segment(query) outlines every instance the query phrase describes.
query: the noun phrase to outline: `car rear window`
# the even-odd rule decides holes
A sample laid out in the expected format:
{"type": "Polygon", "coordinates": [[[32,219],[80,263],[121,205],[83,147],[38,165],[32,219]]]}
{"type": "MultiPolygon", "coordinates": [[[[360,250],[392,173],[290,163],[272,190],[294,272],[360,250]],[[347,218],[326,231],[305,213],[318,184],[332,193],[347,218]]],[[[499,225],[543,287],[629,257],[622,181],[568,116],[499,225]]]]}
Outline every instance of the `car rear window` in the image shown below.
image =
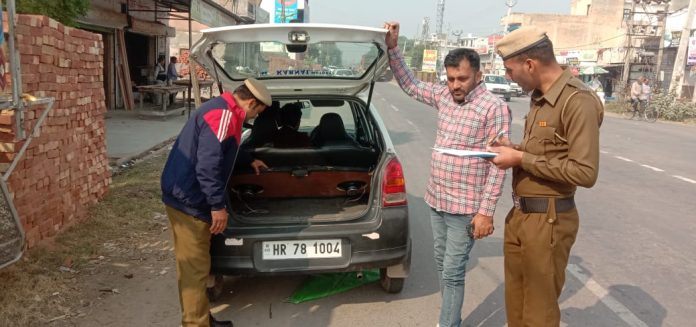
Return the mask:
{"type": "MultiPolygon", "coordinates": [[[[331,106],[327,105],[315,106],[309,101],[301,101],[303,105],[299,130],[305,132],[311,132],[319,123],[322,116],[328,113],[336,113],[341,117],[347,133],[353,135],[355,131],[355,121],[349,101],[334,101],[331,106]]],[[[280,101],[281,107],[286,103],[297,102],[295,99],[290,101],[280,101]]]]}
{"type": "Polygon", "coordinates": [[[360,79],[378,59],[378,48],[376,44],[356,42],[321,42],[308,44],[304,52],[289,51],[285,44],[280,42],[245,42],[241,43],[219,43],[213,46],[212,57],[227,75],[234,80],[241,80],[251,77],[262,79],[330,78],[349,79],[360,79]]]}
{"type": "Polygon", "coordinates": [[[508,84],[508,81],[502,76],[492,76],[488,75],[490,76],[485,76],[485,82],[489,83],[502,84],[508,84]]]}

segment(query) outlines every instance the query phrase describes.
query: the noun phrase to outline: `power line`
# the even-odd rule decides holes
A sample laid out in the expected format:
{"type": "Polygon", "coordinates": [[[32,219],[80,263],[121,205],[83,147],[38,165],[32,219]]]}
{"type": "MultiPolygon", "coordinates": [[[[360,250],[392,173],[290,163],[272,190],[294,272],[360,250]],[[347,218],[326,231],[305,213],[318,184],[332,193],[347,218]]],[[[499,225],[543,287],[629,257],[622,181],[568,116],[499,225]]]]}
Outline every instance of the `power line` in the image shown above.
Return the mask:
{"type": "Polygon", "coordinates": [[[587,46],[595,45],[608,41],[622,37],[624,37],[626,36],[625,32],[624,34],[618,35],[614,37],[609,38],[604,40],[597,41],[592,43],[574,46],[570,47],[556,48],[556,50],[573,49],[574,49],[587,46]]]}

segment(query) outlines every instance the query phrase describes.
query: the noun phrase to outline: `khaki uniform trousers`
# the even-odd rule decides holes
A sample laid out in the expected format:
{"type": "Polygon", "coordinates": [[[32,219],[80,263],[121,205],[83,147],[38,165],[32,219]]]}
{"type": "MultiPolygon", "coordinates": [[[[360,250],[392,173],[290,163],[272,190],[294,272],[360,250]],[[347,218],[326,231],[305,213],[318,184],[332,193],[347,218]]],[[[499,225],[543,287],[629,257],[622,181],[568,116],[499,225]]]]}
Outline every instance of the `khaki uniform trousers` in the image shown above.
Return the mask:
{"type": "Polygon", "coordinates": [[[172,227],[174,242],[180,305],[182,312],[182,327],[209,327],[209,304],[206,291],[208,277],[210,270],[211,258],[209,253],[211,236],[209,224],[166,205],[166,211],[172,227]]]}
{"type": "Polygon", "coordinates": [[[571,248],[576,238],[579,221],[578,211],[574,208],[563,213],[556,213],[554,202],[550,201],[548,213],[523,213],[519,208],[513,208],[505,219],[504,242],[505,298],[508,327],[535,327],[552,326],[556,327],[560,325],[560,311],[558,302],[565,280],[565,269],[567,265],[571,248]]]}

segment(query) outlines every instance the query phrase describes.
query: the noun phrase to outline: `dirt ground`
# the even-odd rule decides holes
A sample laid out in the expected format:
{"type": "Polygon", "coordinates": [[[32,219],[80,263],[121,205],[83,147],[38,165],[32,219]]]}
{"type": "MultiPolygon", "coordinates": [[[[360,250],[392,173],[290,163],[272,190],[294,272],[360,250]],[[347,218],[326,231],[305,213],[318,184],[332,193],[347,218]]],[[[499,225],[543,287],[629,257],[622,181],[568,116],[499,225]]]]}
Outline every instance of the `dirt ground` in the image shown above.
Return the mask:
{"type": "Polygon", "coordinates": [[[165,148],[115,176],[109,193],[103,201],[91,208],[85,221],[75,225],[57,237],[53,242],[28,251],[20,261],[0,272],[0,327],[9,326],[177,326],[179,322],[179,310],[172,242],[167,218],[160,200],[159,178],[165,159],[165,148]]]}

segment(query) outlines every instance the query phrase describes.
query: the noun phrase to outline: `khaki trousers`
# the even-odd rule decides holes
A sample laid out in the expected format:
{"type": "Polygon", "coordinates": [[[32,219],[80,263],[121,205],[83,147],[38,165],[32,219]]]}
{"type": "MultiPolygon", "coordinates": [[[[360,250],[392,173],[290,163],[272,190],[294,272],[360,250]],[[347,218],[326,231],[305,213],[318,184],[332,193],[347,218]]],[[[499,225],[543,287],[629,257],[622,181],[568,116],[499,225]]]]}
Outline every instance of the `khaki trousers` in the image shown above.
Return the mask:
{"type": "Polygon", "coordinates": [[[166,211],[172,227],[174,242],[180,305],[182,312],[182,327],[209,327],[209,304],[206,292],[207,280],[210,270],[211,259],[209,251],[211,234],[209,224],[166,205],[166,211]]]}
{"type": "Polygon", "coordinates": [[[567,265],[570,251],[577,235],[579,220],[577,209],[555,214],[555,205],[551,202],[548,213],[532,213],[526,214],[514,207],[506,217],[504,236],[505,296],[508,327],[533,327],[552,326],[556,327],[560,325],[560,311],[558,302],[565,280],[565,269],[567,265]]]}

